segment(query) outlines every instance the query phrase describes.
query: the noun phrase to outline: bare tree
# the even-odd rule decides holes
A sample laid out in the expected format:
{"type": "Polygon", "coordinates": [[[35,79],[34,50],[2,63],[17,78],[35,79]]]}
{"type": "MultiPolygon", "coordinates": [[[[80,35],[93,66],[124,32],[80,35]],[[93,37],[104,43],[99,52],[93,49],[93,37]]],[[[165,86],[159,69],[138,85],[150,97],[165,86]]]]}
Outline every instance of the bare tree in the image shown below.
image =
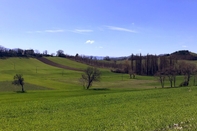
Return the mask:
{"type": "Polygon", "coordinates": [[[43,55],[47,55],[48,53],[47,49],[46,51],[45,49],[43,52],[43,55]]]}
{"type": "Polygon", "coordinates": [[[57,52],[57,56],[62,57],[60,56],[64,56],[64,51],[62,50],[58,50],[57,52]]]}
{"type": "Polygon", "coordinates": [[[170,82],[170,87],[173,87],[173,82],[174,84],[174,88],[176,84],[176,79],[177,71],[176,67],[171,66],[166,68],[165,67],[164,71],[170,82]]]}
{"type": "Polygon", "coordinates": [[[103,58],[103,60],[110,61],[111,60],[109,56],[107,56],[103,58]]]}
{"type": "Polygon", "coordinates": [[[194,75],[197,69],[195,64],[191,63],[187,63],[183,61],[179,63],[179,67],[180,71],[185,77],[184,83],[187,83],[184,85],[188,86],[190,81],[190,79],[192,76],[193,75],[194,75]]]}
{"type": "Polygon", "coordinates": [[[131,78],[135,79],[135,72],[131,69],[129,69],[129,72],[128,72],[131,80],[131,78]]]}
{"type": "Polygon", "coordinates": [[[51,53],[51,56],[55,56],[55,53],[51,53]]]}
{"type": "Polygon", "coordinates": [[[123,67],[124,73],[129,73],[129,69],[130,67],[129,62],[130,61],[126,60],[125,59],[122,69],[123,67]]]}
{"type": "Polygon", "coordinates": [[[166,76],[164,71],[162,70],[160,71],[158,71],[155,75],[158,79],[162,87],[163,88],[164,88],[164,84],[166,76]]]}
{"type": "Polygon", "coordinates": [[[141,75],[142,73],[142,56],[140,52],[140,55],[137,55],[135,56],[136,60],[135,58],[135,63],[136,71],[135,69],[136,74],[137,74],[141,75]]]}
{"type": "Polygon", "coordinates": [[[24,87],[24,78],[21,76],[24,76],[20,74],[16,74],[14,77],[14,82],[13,80],[12,84],[17,85],[22,87],[22,92],[25,92],[23,85],[24,87]]]}
{"type": "Polygon", "coordinates": [[[84,70],[84,74],[82,74],[82,76],[81,81],[84,87],[84,88],[89,89],[92,85],[93,81],[100,81],[101,75],[101,73],[97,68],[89,67],[88,68],[84,70]]]}
{"type": "Polygon", "coordinates": [[[40,54],[40,51],[38,50],[34,50],[35,54],[40,54]]]}

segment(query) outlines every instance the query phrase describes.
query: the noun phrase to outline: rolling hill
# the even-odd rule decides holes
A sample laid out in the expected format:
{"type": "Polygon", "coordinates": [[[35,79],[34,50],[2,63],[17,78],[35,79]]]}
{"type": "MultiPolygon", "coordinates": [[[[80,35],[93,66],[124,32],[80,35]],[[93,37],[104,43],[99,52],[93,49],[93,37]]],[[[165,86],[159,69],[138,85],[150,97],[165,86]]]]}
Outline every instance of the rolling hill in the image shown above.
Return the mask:
{"type": "Polygon", "coordinates": [[[197,54],[189,51],[187,50],[179,50],[181,51],[177,51],[175,52],[170,54],[170,56],[171,56],[179,60],[197,60],[197,54]]]}

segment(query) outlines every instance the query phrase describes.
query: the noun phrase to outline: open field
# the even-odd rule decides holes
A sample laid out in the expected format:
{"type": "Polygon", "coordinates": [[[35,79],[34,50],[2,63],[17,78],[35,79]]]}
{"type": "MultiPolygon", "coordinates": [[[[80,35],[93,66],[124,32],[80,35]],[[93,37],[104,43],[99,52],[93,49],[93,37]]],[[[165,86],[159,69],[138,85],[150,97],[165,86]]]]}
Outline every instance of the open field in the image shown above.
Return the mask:
{"type": "Polygon", "coordinates": [[[74,89],[77,85],[78,87],[78,80],[81,73],[81,72],[69,70],[66,70],[47,65],[41,62],[36,59],[30,58],[7,58],[9,59],[1,60],[0,61],[0,77],[1,81],[12,81],[13,77],[16,73],[20,73],[23,74],[26,83],[32,84],[36,85],[53,89],[74,89]],[[71,80],[72,78],[72,82],[71,80]]]}
{"type": "MultiPolygon", "coordinates": [[[[53,89],[66,90],[81,90],[82,88],[81,84],[79,81],[80,78],[82,73],[81,71],[75,71],[58,68],[44,64],[36,59],[30,58],[10,58],[6,59],[0,59],[0,81],[12,81],[13,77],[16,73],[20,73],[24,75],[25,81],[27,83],[53,89]]],[[[102,78],[101,82],[97,83],[94,84],[93,87],[98,88],[112,88],[116,87],[129,88],[153,88],[158,84],[153,77],[149,77],[137,76],[137,78],[133,80],[128,78],[130,77],[126,74],[115,74],[106,69],[101,69],[102,73],[102,78]]],[[[74,68],[88,67],[85,65],[81,66],[80,63],[79,63],[72,61],[70,62],[72,63],[68,63],[67,66],[72,66],[76,64],[74,63],[80,64],[74,68]]],[[[70,60],[66,60],[64,61],[68,61],[70,60]]],[[[59,58],[56,59],[59,60],[59,58]]]]}
{"type": "MultiPolygon", "coordinates": [[[[129,76],[125,74],[115,74],[106,69],[102,69],[102,78],[101,82],[93,84],[93,88],[90,90],[84,90],[79,81],[82,72],[62,69],[47,65],[33,58],[10,58],[8,59],[0,59],[0,106],[0,130],[8,131],[15,130],[44,130],[48,131],[61,130],[67,130],[71,131],[82,130],[86,131],[91,130],[101,131],[105,130],[109,131],[138,130],[156,131],[163,130],[175,130],[174,124],[178,124],[178,128],[181,128],[185,130],[197,130],[197,122],[196,118],[197,112],[196,108],[197,102],[197,88],[194,86],[178,88],[169,88],[161,89],[159,84],[154,77],[144,76],[137,76],[136,79],[129,79],[129,76]],[[24,87],[27,91],[27,93],[16,93],[21,88],[11,85],[12,77],[17,73],[23,73],[26,85],[24,87]]],[[[54,57],[49,59],[60,64],[74,67],[84,69],[88,66],[65,59],[54,57]]],[[[181,82],[183,78],[182,76],[177,76],[177,85],[181,82]]],[[[166,86],[168,87],[170,83],[166,82],[166,86]]]]}
{"type": "Polygon", "coordinates": [[[33,91],[26,93],[1,93],[0,104],[1,102],[0,117],[0,124],[1,122],[0,130],[8,131],[13,130],[67,130],[71,131],[82,130],[110,130],[108,131],[117,130],[148,130],[152,131],[165,129],[166,130],[174,129],[174,123],[178,124],[185,130],[197,130],[197,121],[195,116],[197,115],[196,106],[197,92],[196,88],[192,87],[190,92],[187,88],[161,89],[124,91],[126,90],[94,90],[68,91],[33,91]]]}
{"type": "Polygon", "coordinates": [[[67,66],[70,66],[74,68],[82,69],[83,70],[88,67],[87,65],[77,62],[67,59],[59,57],[44,57],[56,63],[67,66]]]}

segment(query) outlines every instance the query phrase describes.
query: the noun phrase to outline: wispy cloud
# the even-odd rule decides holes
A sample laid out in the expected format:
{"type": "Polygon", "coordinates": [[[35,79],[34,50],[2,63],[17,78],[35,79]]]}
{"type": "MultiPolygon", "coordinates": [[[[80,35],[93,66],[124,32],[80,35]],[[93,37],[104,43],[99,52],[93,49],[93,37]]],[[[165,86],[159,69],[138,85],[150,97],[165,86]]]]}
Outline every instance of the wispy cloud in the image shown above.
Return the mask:
{"type": "Polygon", "coordinates": [[[36,33],[36,31],[29,31],[25,32],[31,34],[32,33],[36,33]]]}
{"type": "Polygon", "coordinates": [[[94,31],[92,30],[87,30],[89,29],[84,30],[76,29],[71,32],[78,33],[89,33],[94,31]]]}
{"type": "Polygon", "coordinates": [[[187,48],[187,46],[186,45],[182,45],[182,48],[187,48]]]}
{"type": "Polygon", "coordinates": [[[142,49],[138,49],[139,52],[143,50],[142,49]]]}
{"type": "Polygon", "coordinates": [[[66,31],[62,29],[57,29],[59,30],[45,30],[31,31],[26,32],[28,33],[61,33],[66,31]]]}
{"type": "Polygon", "coordinates": [[[132,30],[125,28],[117,27],[113,26],[107,26],[107,28],[111,30],[122,31],[134,33],[138,33],[134,30],[132,30]]]}
{"type": "Polygon", "coordinates": [[[93,32],[93,30],[85,29],[81,30],[83,29],[66,30],[62,29],[46,29],[48,30],[43,30],[31,31],[27,31],[27,33],[58,33],[69,32],[80,33],[81,34],[93,32]]]}
{"type": "Polygon", "coordinates": [[[33,33],[43,33],[45,31],[36,31],[34,32],[30,32],[33,33]]]}
{"type": "Polygon", "coordinates": [[[92,40],[88,40],[87,39],[86,44],[92,44],[96,41],[92,40]]]}
{"type": "Polygon", "coordinates": [[[43,32],[52,33],[57,33],[64,32],[64,30],[60,29],[58,30],[46,30],[43,32]]]}

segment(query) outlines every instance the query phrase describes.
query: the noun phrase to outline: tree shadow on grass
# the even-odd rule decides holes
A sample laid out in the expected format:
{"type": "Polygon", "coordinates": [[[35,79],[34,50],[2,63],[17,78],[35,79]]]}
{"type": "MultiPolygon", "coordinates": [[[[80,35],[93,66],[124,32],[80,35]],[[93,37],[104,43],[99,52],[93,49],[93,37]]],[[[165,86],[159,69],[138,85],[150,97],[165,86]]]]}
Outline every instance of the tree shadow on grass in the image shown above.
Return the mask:
{"type": "Polygon", "coordinates": [[[108,88],[93,88],[90,90],[111,90],[108,88]]]}
{"type": "MultiPolygon", "coordinates": [[[[17,86],[12,84],[12,81],[0,81],[0,92],[8,92],[8,91],[21,93],[21,86],[17,86]]],[[[46,87],[32,84],[28,83],[25,83],[24,89],[28,91],[33,90],[53,90],[53,89],[46,87]]]]}
{"type": "Polygon", "coordinates": [[[13,92],[20,93],[28,93],[26,91],[22,92],[24,91],[15,91],[13,92]]]}

